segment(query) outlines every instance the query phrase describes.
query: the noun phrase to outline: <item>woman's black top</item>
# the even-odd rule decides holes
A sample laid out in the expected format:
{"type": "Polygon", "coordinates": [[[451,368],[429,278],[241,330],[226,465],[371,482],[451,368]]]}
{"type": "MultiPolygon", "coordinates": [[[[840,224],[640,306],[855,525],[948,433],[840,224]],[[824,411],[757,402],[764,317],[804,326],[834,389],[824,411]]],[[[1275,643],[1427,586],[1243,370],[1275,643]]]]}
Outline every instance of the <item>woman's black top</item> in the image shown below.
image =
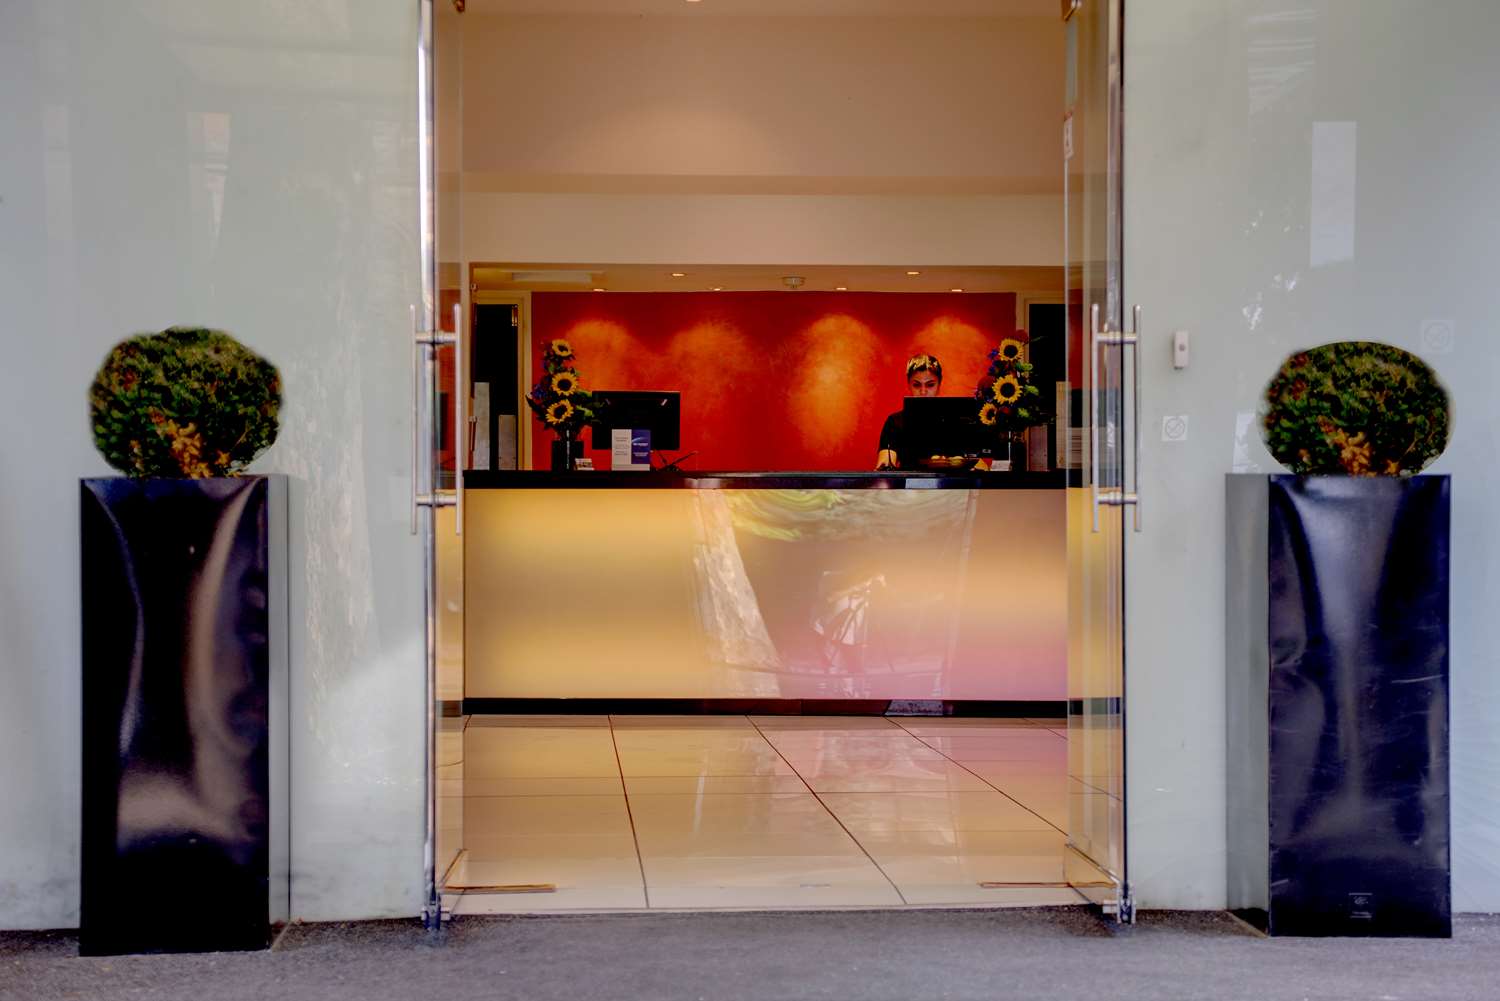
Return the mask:
{"type": "Polygon", "coordinates": [[[898,410],[887,417],[881,430],[878,451],[892,450],[896,455],[899,468],[913,469],[918,468],[917,457],[912,454],[911,442],[905,428],[903,411],[898,410]]]}

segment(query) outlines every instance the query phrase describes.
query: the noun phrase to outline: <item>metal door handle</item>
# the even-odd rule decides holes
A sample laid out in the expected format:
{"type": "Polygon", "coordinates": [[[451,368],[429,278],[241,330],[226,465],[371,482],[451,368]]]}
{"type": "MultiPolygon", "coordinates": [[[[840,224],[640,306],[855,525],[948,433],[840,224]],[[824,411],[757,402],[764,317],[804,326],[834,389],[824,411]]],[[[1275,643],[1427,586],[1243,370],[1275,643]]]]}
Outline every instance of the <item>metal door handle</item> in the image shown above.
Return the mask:
{"type": "Polygon", "coordinates": [[[1091,472],[1093,531],[1100,531],[1099,506],[1133,506],[1133,531],[1142,532],[1142,519],[1140,507],[1141,400],[1140,354],[1141,306],[1132,307],[1133,331],[1111,331],[1099,325],[1099,308],[1097,303],[1091,307],[1090,367],[1091,375],[1091,472]],[[1127,490],[1124,483],[1101,490],[1099,484],[1099,452],[1098,411],[1099,383],[1098,351],[1103,346],[1129,347],[1133,349],[1133,448],[1132,461],[1134,490],[1127,490]]]}
{"type": "MultiPolygon", "coordinates": [[[[436,360],[436,347],[456,343],[456,336],[440,331],[425,330],[419,321],[417,305],[411,305],[413,378],[411,414],[412,436],[412,477],[410,527],[411,534],[417,534],[419,509],[423,507],[433,508],[450,506],[460,502],[456,498],[440,495],[435,486],[435,456],[431,448],[424,451],[421,445],[422,429],[419,425],[423,413],[437,417],[436,400],[429,399],[425,409],[421,405],[425,385],[426,398],[431,398],[435,390],[435,379],[432,369],[436,360]],[[427,468],[423,471],[424,457],[427,468]]],[[[435,440],[435,435],[429,434],[429,444],[435,440]]]]}
{"type": "Polygon", "coordinates": [[[419,469],[420,461],[419,428],[419,383],[421,366],[419,356],[421,348],[420,327],[417,317],[417,308],[415,304],[410,304],[411,340],[411,402],[410,415],[411,437],[411,481],[410,534],[416,535],[418,530],[418,512],[420,505],[419,469]]]}
{"type": "Polygon", "coordinates": [[[465,340],[462,319],[463,315],[462,302],[458,301],[453,306],[455,366],[453,443],[454,447],[455,479],[455,535],[462,536],[464,521],[464,468],[466,464],[467,428],[467,393],[468,389],[465,372],[465,340]]]}

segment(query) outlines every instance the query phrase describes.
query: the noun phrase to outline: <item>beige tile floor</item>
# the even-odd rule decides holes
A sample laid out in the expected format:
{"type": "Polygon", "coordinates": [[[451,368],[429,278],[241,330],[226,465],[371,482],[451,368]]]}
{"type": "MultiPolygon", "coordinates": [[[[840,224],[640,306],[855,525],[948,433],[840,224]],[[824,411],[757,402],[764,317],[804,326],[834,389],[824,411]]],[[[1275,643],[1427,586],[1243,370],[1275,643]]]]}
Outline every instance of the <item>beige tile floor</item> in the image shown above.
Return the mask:
{"type": "Polygon", "coordinates": [[[945,906],[1073,904],[1082,899],[1063,884],[1063,829],[1076,781],[1067,776],[1067,746],[1063,721],[853,717],[553,717],[473,716],[445,760],[450,791],[462,790],[463,851],[449,876],[457,913],[516,913],[570,910],[945,906]],[[541,886],[542,892],[496,892],[496,887],[541,886]]]}

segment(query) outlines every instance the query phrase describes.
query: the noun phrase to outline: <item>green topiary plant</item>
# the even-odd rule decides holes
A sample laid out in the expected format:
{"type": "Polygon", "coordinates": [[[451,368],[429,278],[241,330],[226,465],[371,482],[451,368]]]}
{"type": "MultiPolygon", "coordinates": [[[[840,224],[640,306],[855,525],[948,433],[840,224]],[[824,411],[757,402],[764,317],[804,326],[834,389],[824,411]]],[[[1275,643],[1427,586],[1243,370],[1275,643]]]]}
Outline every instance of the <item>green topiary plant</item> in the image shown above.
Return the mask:
{"type": "Polygon", "coordinates": [[[237,475],[277,439],[281,381],[275,367],[224,332],[200,328],[175,327],[158,334],[140,334],[119,343],[104,360],[90,390],[91,421],[96,446],[110,465],[132,477],[204,477],[237,475]]]}
{"type": "Polygon", "coordinates": [[[1272,455],[1294,473],[1405,476],[1419,471],[1439,456],[1448,443],[1450,419],[1449,397],[1432,370],[1418,357],[1397,347],[1373,342],[1336,342],[1295,354],[1286,360],[1265,391],[1262,419],[1265,442],[1272,455]]]}

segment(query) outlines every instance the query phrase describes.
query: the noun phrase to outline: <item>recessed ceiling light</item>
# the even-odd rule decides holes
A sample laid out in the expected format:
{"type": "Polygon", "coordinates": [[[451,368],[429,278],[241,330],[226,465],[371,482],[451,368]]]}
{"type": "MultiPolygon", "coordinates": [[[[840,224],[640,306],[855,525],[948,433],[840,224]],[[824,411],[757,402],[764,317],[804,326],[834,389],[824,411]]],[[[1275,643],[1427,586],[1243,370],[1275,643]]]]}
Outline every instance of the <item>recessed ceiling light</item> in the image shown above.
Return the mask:
{"type": "Polygon", "coordinates": [[[686,277],[686,274],[681,272],[673,272],[670,277],[679,278],[686,277]]]}
{"type": "Polygon", "coordinates": [[[919,271],[913,270],[909,270],[905,273],[909,276],[917,276],[922,273],[919,271]]]}
{"type": "Polygon", "coordinates": [[[951,292],[960,293],[964,291],[962,288],[951,288],[950,290],[951,292]]]}
{"type": "Polygon", "coordinates": [[[601,288],[594,288],[593,291],[596,292],[602,292],[606,290],[602,288],[601,288]]]}
{"type": "Polygon", "coordinates": [[[847,287],[839,286],[841,287],[836,287],[835,291],[847,291],[847,287]]]}

